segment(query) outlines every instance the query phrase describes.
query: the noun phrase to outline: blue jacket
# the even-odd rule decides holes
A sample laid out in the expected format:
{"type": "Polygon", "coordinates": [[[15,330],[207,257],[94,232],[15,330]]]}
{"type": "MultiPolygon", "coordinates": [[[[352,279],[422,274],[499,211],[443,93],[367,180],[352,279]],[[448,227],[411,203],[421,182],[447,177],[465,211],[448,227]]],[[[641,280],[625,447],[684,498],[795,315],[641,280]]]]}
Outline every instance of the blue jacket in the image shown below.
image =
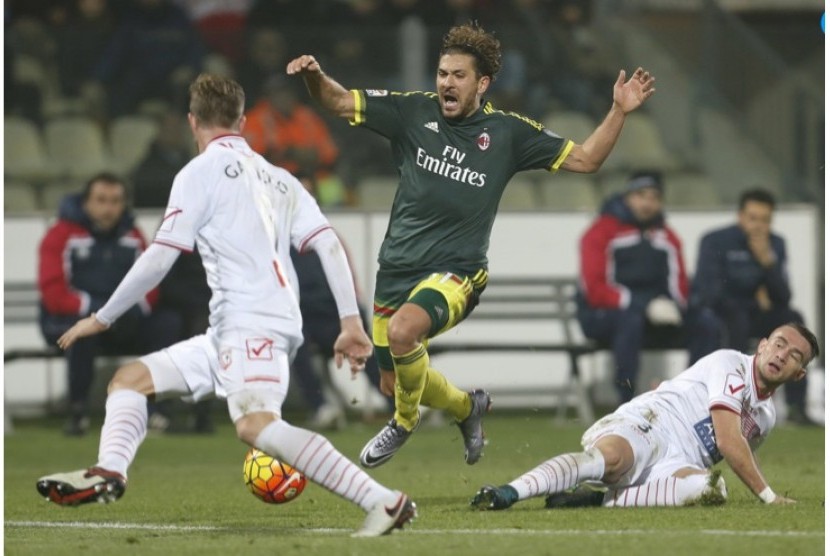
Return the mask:
{"type": "Polygon", "coordinates": [[[737,224],[707,233],[701,240],[697,265],[692,292],[692,302],[710,307],[721,313],[737,309],[747,309],[756,306],[755,294],[760,286],[765,286],[773,305],[777,307],[785,307],[789,305],[791,294],[786,267],[786,250],[783,238],[775,234],[771,234],[770,242],[776,258],[775,263],[769,268],[762,267],[754,257],[749,249],[747,237],[737,224]]]}

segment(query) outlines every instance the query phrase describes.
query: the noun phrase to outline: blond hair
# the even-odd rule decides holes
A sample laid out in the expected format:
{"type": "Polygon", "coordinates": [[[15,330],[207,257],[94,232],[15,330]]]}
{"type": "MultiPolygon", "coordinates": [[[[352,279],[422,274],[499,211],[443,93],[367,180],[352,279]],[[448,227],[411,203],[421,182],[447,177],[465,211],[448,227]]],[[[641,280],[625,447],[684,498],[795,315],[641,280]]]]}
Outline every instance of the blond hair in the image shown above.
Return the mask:
{"type": "Polygon", "coordinates": [[[234,80],[224,77],[203,73],[198,76],[189,87],[190,98],[189,109],[202,126],[235,129],[238,125],[244,110],[245,95],[241,86],[234,80]]]}

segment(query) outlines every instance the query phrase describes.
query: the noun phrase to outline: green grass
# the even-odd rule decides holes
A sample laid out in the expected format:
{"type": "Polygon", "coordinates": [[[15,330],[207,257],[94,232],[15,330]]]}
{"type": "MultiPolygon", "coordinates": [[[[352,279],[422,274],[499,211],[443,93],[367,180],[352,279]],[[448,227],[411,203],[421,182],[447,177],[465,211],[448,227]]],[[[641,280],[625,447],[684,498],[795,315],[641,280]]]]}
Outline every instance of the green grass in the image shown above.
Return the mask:
{"type": "MultiPolygon", "coordinates": [[[[468,501],[481,484],[506,482],[552,455],[577,448],[582,429],[579,425],[556,426],[543,413],[503,414],[496,412],[485,423],[490,443],[480,464],[467,467],[456,427],[421,428],[394,460],[370,473],[384,484],[408,492],[417,502],[420,516],[409,529],[380,539],[351,539],[348,534],[362,522],[363,514],[357,507],[312,484],[292,503],[278,507],[259,502],[243,487],[241,472],[245,449],[226,424],[213,436],[149,436],[130,471],[130,486],[125,496],[115,504],[65,508],[44,502],[33,488],[39,475],[89,466],[97,453],[97,434],[79,440],[62,437],[59,423],[17,422],[14,434],[5,438],[5,554],[257,554],[302,555],[315,554],[462,555],[513,554],[647,555],[651,554],[808,555],[824,553],[824,429],[779,428],[760,451],[763,471],[775,490],[799,500],[796,506],[776,507],[760,505],[728,469],[724,472],[731,498],[722,507],[618,510],[608,509],[544,510],[542,498],[526,501],[502,513],[469,510],[468,501]],[[125,528],[99,527],[121,523],[125,528]]],[[[377,431],[378,425],[354,424],[344,431],[328,435],[336,447],[355,460],[363,443],[377,431]]]]}

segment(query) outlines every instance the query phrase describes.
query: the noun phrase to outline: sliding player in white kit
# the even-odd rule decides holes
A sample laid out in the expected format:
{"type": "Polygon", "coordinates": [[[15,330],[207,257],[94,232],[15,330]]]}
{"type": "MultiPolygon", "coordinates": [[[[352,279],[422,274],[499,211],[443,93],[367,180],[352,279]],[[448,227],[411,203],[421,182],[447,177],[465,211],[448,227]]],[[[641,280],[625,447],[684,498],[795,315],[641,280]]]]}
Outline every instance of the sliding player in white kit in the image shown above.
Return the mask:
{"type": "Polygon", "coordinates": [[[287,424],[280,416],[288,385],[290,360],[302,341],[297,285],[289,253],[290,244],[299,250],[313,249],[319,255],[341,316],[341,333],[334,345],[338,367],[346,357],[353,373],[359,372],[373,349],[359,316],[350,269],[340,242],[317,205],[297,179],[252,151],[240,134],[243,124],[244,91],[231,79],[202,74],[191,84],[189,123],[201,153],[181,170],[173,182],[169,203],[153,244],[145,251],[101,310],[73,326],[57,343],[66,350],[79,338],[102,332],[166,275],[181,251],[190,251],[197,244],[212,292],[208,332],[122,366],[110,381],[97,463],[88,469],[42,477],[36,484],[41,495],[60,505],[115,501],[125,492],[127,472],[147,431],[147,396],[179,396],[195,401],[213,395],[226,398],[239,439],[286,462],[323,487],[359,505],[368,515],[355,536],[380,536],[404,525],[416,515],[415,505],[407,495],[383,487],[340,453],[321,435],[287,424]]]}
{"type": "Polygon", "coordinates": [[[754,356],[731,350],[718,350],[703,358],[673,379],[664,382],[656,389],[636,397],[590,427],[582,437],[583,452],[565,454],[552,458],[504,486],[483,486],[471,501],[471,506],[485,510],[500,510],[508,508],[518,501],[537,496],[547,496],[545,507],[552,508],[585,506],[626,507],[679,506],[691,503],[724,503],[727,489],[719,471],[709,471],[721,458],[763,503],[789,504],[795,501],[774,493],[761,472],[754,452],[769,434],[775,423],[775,410],[772,395],[781,384],[804,379],[806,365],[819,354],[818,342],[814,334],[801,324],[790,323],[774,330],[767,339],[762,339],[754,356]]]}

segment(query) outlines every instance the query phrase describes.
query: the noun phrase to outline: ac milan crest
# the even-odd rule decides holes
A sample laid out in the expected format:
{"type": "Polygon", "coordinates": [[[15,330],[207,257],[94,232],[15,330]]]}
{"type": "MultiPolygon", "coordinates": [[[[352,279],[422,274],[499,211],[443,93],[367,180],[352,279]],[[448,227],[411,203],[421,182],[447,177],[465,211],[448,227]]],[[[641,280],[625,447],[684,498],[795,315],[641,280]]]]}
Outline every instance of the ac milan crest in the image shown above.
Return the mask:
{"type": "Polygon", "coordinates": [[[484,130],[478,137],[476,143],[480,150],[484,151],[488,149],[490,145],[490,138],[489,134],[484,130]]]}

